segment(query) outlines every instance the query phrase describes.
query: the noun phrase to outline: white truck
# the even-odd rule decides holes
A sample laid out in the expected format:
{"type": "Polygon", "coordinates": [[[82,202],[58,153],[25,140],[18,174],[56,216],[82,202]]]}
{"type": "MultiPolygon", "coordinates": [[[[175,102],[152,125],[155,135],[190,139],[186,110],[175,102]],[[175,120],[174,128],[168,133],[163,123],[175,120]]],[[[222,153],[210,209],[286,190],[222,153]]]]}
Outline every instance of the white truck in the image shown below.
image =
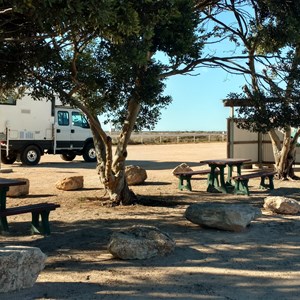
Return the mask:
{"type": "MultiPolygon", "coordinates": [[[[17,160],[26,165],[34,165],[38,164],[42,155],[46,154],[60,154],[63,160],[67,161],[71,161],[78,155],[82,155],[85,162],[96,162],[96,157],[92,135],[88,122],[82,112],[72,107],[53,104],[51,101],[41,100],[37,101],[26,95],[22,99],[18,100],[9,99],[9,101],[0,101],[0,130],[1,152],[1,162],[5,164],[12,164],[17,160]]],[[[59,104],[59,99],[55,102],[59,104]]]]}

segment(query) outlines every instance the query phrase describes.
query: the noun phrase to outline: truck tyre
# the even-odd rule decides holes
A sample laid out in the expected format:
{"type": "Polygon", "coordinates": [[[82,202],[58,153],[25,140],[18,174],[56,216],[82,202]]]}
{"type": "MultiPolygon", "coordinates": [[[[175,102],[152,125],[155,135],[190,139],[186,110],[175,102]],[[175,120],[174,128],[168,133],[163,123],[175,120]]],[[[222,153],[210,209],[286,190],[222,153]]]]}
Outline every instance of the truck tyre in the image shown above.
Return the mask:
{"type": "Polygon", "coordinates": [[[76,155],[76,154],[72,152],[68,152],[60,155],[62,159],[62,160],[67,161],[73,161],[75,159],[76,155]]]}
{"type": "Polygon", "coordinates": [[[6,156],[6,151],[2,151],[1,154],[1,162],[4,164],[12,164],[16,161],[17,157],[17,155],[11,154],[8,155],[10,156],[6,156]]]}
{"type": "Polygon", "coordinates": [[[25,165],[37,165],[39,162],[41,157],[41,153],[39,148],[36,146],[33,145],[26,147],[24,151],[21,154],[21,162],[25,165]]]}
{"type": "Polygon", "coordinates": [[[88,144],[84,147],[83,152],[83,159],[87,162],[96,162],[96,155],[95,148],[93,144],[88,144]]]}

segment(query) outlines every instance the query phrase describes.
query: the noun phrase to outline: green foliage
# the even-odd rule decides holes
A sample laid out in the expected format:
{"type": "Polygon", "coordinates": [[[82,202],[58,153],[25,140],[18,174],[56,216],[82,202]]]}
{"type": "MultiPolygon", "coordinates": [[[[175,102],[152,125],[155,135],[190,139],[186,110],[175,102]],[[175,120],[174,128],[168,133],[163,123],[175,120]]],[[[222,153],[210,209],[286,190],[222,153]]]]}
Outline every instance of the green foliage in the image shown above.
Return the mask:
{"type": "Polygon", "coordinates": [[[248,130],[252,132],[259,132],[266,133],[270,130],[276,128],[281,129],[285,129],[286,126],[298,127],[300,118],[300,102],[294,99],[288,103],[285,98],[276,98],[268,97],[262,94],[259,94],[252,98],[247,97],[245,94],[239,94],[231,93],[226,97],[230,99],[238,99],[244,101],[245,105],[238,107],[236,111],[238,115],[236,121],[239,128],[248,130]]]}
{"type": "Polygon", "coordinates": [[[299,29],[300,23],[299,19],[300,7],[300,2],[296,1],[262,0],[256,1],[241,1],[240,3],[248,5],[247,15],[241,10],[236,10],[232,7],[229,8],[244,21],[244,28],[251,28],[251,30],[228,30],[237,41],[236,44],[238,47],[242,46],[244,53],[250,55],[247,62],[243,66],[242,70],[247,70],[249,75],[244,75],[248,80],[245,86],[242,94],[231,94],[226,97],[233,99],[244,100],[246,104],[236,109],[237,115],[241,120],[238,125],[242,128],[247,130],[266,133],[268,131],[275,128],[283,129],[300,126],[300,38],[299,29]]]}
{"type": "Polygon", "coordinates": [[[261,37],[260,47],[262,51],[269,53],[275,52],[287,46],[287,45],[291,46],[299,43],[300,35],[299,29],[300,23],[299,17],[300,11],[300,1],[291,1],[269,0],[258,0],[257,4],[259,8],[259,12],[263,23],[263,26],[260,31],[261,37]]]}
{"type": "Polygon", "coordinates": [[[198,59],[201,55],[203,44],[198,35],[200,17],[194,10],[194,0],[146,0],[142,1],[102,0],[52,0],[22,1],[0,1],[0,9],[13,8],[0,16],[0,52],[2,59],[0,63],[0,84],[3,88],[25,86],[31,88],[33,98],[45,97],[52,99],[56,93],[64,103],[72,103],[72,97],[76,96],[94,115],[106,113],[111,121],[121,125],[127,115],[128,103],[133,99],[142,105],[136,129],[152,128],[160,116],[160,110],[170,103],[171,98],[163,94],[165,86],[161,74],[168,69],[172,70],[198,59]],[[163,64],[154,59],[154,54],[159,51],[164,53],[169,60],[163,64]]]}

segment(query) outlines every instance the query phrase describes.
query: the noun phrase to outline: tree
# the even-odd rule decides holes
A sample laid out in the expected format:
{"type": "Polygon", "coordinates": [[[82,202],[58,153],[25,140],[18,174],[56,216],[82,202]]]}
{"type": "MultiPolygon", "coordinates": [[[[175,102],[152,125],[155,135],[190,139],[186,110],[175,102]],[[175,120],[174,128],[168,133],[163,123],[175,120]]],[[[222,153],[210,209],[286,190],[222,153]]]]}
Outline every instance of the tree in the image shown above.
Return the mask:
{"type": "MultiPolygon", "coordinates": [[[[188,73],[201,63],[211,58],[209,57],[202,58],[202,48],[209,35],[205,34],[201,25],[200,11],[215,1],[169,0],[163,1],[148,0],[144,1],[101,1],[95,0],[62,2],[58,0],[29,2],[20,6],[17,1],[2,1],[6,4],[1,8],[13,23],[21,18],[33,24],[30,30],[30,39],[26,40],[20,31],[12,31],[9,35],[13,38],[8,40],[5,30],[0,31],[2,36],[0,48],[4,54],[6,49],[22,58],[11,61],[8,54],[1,64],[4,70],[1,84],[10,83],[29,87],[34,98],[46,97],[52,99],[57,93],[62,101],[80,108],[87,116],[92,130],[97,157],[97,172],[109,196],[111,205],[130,204],[135,201],[135,195],[129,190],[125,177],[125,163],[127,155],[127,146],[132,130],[140,128],[152,128],[159,117],[161,109],[171,102],[170,97],[163,95],[165,79],[169,76],[188,73]],[[106,112],[112,122],[121,124],[121,130],[115,153],[112,152],[112,141],[102,128],[97,116],[106,112]],[[7,69],[14,69],[14,74],[19,73],[17,80],[8,76],[7,69]],[[157,53],[165,55],[162,61],[158,59],[157,53]],[[46,18],[42,12],[47,10],[46,18]]],[[[15,26],[8,22],[8,26],[15,26]]],[[[6,22],[2,20],[2,25],[6,22]]]]}
{"type": "Polygon", "coordinates": [[[292,167],[295,157],[295,148],[300,132],[299,128],[300,123],[299,86],[300,38],[298,30],[300,25],[298,16],[300,11],[300,3],[293,1],[278,1],[274,0],[268,1],[223,1],[210,17],[216,23],[217,31],[223,38],[226,34],[229,40],[234,43],[240,54],[240,61],[233,61],[229,58],[220,60],[218,65],[230,72],[244,74],[246,82],[241,94],[232,93],[228,97],[242,100],[246,103],[238,109],[239,127],[247,130],[268,133],[271,139],[275,161],[275,165],[279,178],[285,179],[290,178],[296,179],[292,167]],[[217,10],[225,11],[231,23],[223,21],[217,10]],[[292,138],[292,127],[298,128],[294,136],[292,138]],[[283,142],[279,138],[278,130],[283,133],[283,142]]]}

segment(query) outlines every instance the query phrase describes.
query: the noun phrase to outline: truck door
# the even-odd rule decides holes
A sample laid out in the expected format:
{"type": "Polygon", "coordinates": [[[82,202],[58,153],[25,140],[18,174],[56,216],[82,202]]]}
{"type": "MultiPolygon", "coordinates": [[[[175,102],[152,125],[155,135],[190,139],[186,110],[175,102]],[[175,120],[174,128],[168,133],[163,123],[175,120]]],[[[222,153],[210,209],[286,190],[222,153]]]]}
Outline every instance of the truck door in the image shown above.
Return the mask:
{"type": "Polygon", "coordinates": [[[70,113],[68,110],[60,109],[56,111],[56,124],[55,128],[56,142],[56,149],[70,149],[71,147],[71,128],[70,113]]]}
{"type": "Polygon", "coordinates": [[[88,123],[87,120],[84,115],[80,112],[76,110],[72,110],[71,113],[72,122],[71,127],[71,144],[72,144],[74,148],[77,148],[81,149],[84,145],[84,143],[87,139],[88,138],[92,137],[91,131],[88,123]]]}

